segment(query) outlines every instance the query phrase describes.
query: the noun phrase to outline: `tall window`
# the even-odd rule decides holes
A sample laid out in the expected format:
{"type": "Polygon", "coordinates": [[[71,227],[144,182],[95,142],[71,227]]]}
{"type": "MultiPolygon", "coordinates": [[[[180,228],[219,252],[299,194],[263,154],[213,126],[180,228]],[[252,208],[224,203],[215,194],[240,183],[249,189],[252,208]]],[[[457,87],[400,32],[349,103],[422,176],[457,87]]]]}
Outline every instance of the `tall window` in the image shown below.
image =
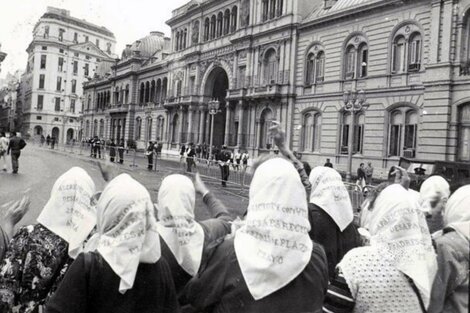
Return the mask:
{"type": "Polygon", "coordinates": [[[418,120],[418,114],[414,109],[407,107],[400,107],[390,113],[389,124],[389,147],[388,156],[403,156],[412,158],[416,155],[418,120]]]}
{"type": "Polygon", "coordinates": [[[204,24],[204,41],[208,41],[209,40],[210,32],[210,23],[209,18],[206,18],[204,24]]]}
{"type": "Polygon", "coordinates": [[[211,18],[210,29],[210,39],[214,39],[216,35],[216,17],[214,14],[211,18]]]}
{"type": "Polygon", "coordinates": [[[222,36],[223,32],[223,13],[221,12],[219,12],[217,18],[217,37],[218,37],[222,36]]]}
{"type": "Polygon", "coordinates": [[[262,0],[262,20],[263,22],[267,20],[268,20],[269,14],[269,0],[262,0]]]}
{"type": "Polygon", "coordinates": [[[39,77],[39,87],[40,89],[44,89],[45,87],[45,74],[40,74],[39,77]]]}
{"type": "Polygon", "coordinates": [[[109,41],[106,45],[107,46],[106,51],[108,54],[111,54],[111,49],[112,45],[109,41]]]}
{"type": "Polygon", "coordinates": [[[99,123],[99,137],[102,138],[104,137],[104,121],[102,118],[99,123]]]}
{"type": "Polygon", "coordinates": [[[58,76],[57,78],[56,91],[61,91],[62,79],[62,77],[58,76]]]}
{"type": "Polygon", "coordinates": [[[45,26],[44,33],[44,38],[48,38],[49,36],[49,32],[50,28],[49,26],[45,26]]]}
{"type": "Polygon", "coordinates": [[[72,83],[71,92],[74,93],[76,93],[76,88],[77,82],[74,78],[72,81],[72,83]]]}
{"type": "Polygon", "coordinates": [[[65,31],[64,29],[59,29],[59,34],[58,39],[59,41],[63,41],[63,38],[65,31]]]}
{"type": "Polygon", "coordinates": [[[173,121],[171,131],[172,138],[171,138],[172,143],[175,143],[179,141],[179,122],[180,124],[179,115],[177,114],[175,114],[173,118],[173,121]]]}
{"type": "Polygon", "coordinates": [[[74,41],[73,39],[74,43],[78,43],[78,34],[76,31],[74,34],[74,41]]]}
{"type": "Polygon", "coordinates": [[[37,110],[41,110],[43,109],[44,97],[43,95],[38,95],[37,102],[37,110]]]}
{"type": "Polygon", "coordinates": [[[235,6],[232,8],[231,19],[231,31],[234,32],[237,30],[238,16],[238,8],[239,7],[235,6]]]}
{"type": "Polygon", "coordinates": [[[96,39],[96,46],[99,48],[100,47],[100,43],[99,39],[96,39]]]}
{"type": "Polygon", "coordinates": [[[345,67],[346,71],[346,75],[345,78],[350,79],[355,78],[356,62],[356,54],[355,47],[353,46],[349,46],[346,51],[346,63],[345,67]]]}
{"type": "MultiPolygon", "coordinates": [[[[358,153],[362,153],[363,149],[364,133],[364,122],[365,118],[363,113],[355,116],[355,127],[353,137],[353,154],[358,153]]],[[[351,122],[352,116],[350,112],[344,112],[342,116],[341,132],[340,145],[340,154],[348,154],[349,148],[349,133],[351,122]]]]}
{"type": "Polygon", "coordinates": [[[314,49],[315,51],[308,54],[307,59],[307,63],[306,70],[307,68],[306,77],[306,84],[309,85],[320,82],[324,80],[325,55],[323,51],[316,51],[319,49],[314,49]]]}
{"type": "Polygon", "coordinates": [[[76,75],[78,74],[78,61],[74,61],[73,64],[73,74],[76,75]]]}
{"type": "Polygon", "coordinates": [[[458,138],[459,136],[458,155],[458,159],[461,161],[470,161],[470,103],[467,103],[460,108],[459,116],[460,116],[459,123],[458,138]]]}
{"type": "Polygon", "coordinates": [[[75,99],[71,99],[70,107],[70,111],[71,113],[75,113],[75,109],[76,101],[75,99]]]}
{"type": "Polygon", "coordinates": [[[87,76],[85,77],[89,76],[89,65],[87,62],[84,67],[84,76],[87,76]]]}
{"type": "Polygon", "coordinates": [[[277,74],[278,62],[275,50],[271,49],[266,52],[264,59],[264,83],[267,84],[273,84],[277,82],[277,74]]]}
{"type": "Polygon", "coordinates": [[[139,117],[137,117],[136,120],[136,125],[135,136],[135,140],[140,140],[141,138],[141,133],[142,119],[139,117]]]}
{"type": "Polygon", "coordinates": [[[344,56],[344,79],[351,79],[362,78],[367,77],[368,71],[368,47],[366,38],[362,35],[359,34],[352,37],[346,42],[344,56]]]}
{"type": "Polygon", "coordinates": [[[224,35],[228,34],[230,31],[230,16],[231,14],[229,9],[226,9],[224,13],[224,35]]]}
{"type": "Polygon", "coordinates": [[[283,7],[284,1],[282,0],[262,0],[262,10],[261,15],[262,13],[261,19],[263,22],[281,16],[283,13],[283,7]]]}
{"type": "Polygon", "coordinates": [[[318,151],[320,147],[320,138],[321,120],[321,116],[318,112],[312,111],[307,113],[303,115],[302,127],[301,142],[301,147],[303,151],[309,151],[311,152],[318,151]]]}
{"type": "Polygon", "coordinates": [[[58,112],[61,110],[61,101],[60,97],[55,97],[55,111],[58,112]]]}
{"type": "Polygon", "coordinates": [[[146,123],[147,121],[147,125],[146,140],[148,141],[152,140],[152,125],[153,121],[151,117],[148,117],[146,123]]]}
{"type": "Polygon", "coordinates": [[[358,70],[358,74],[360,78],[367,77],[368,57],[368,47],[366,44],[362,44],[359,46],[358,53],[358,62],[357,66],[358,70]]]}
{"type": "Polygon", "coordinates": [[[416,72],[421,70],[422,58],[422,47],[423,45],[421,32],[417,25],[410,24],[402,27],[396,31],[393,38],[392,45],[391,58],[392,62],[391,67],[391,72],[396,74],[410,72],[416,72]]]}
{"type": "Polygon", "coordinates": [[[58,71],[61,72],[63,71],[64,59],[61,57],[59,57],[58,60],[58,71]]]}
{"type": "Polygon", "coordinates": [[[89,36],[86,35],[84,36],[85,42],[89,42],[89,36]]]}
{"type": "Polygon", "coordinates": [[[40,68],[41,69],[46,69],[46,65],[47,57],[46,55],[41,55],[40,68]]]}
{"type": "Polygon", "coordinates": [[[163,116],[159,116],[157,120],[157,138],[155,139],[162,141],[164,137],[164,118],[163,116]]]}

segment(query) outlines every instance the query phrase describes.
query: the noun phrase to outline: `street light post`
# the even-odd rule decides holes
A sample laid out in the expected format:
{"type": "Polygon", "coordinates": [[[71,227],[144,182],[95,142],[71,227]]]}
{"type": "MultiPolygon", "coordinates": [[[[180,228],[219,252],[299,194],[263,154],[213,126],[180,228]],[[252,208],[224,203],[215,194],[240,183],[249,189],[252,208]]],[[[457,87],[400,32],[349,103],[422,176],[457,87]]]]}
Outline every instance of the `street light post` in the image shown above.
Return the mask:
{"type": "Polygon", "coordinates": [[[210,141],[210,145],[209,158],[213,157],[212,156],[213,144],[213,139],[214,123],[215,115],[218,113],[220,105],[220,101],[216,99],[212,99],[214,100],[209,101],[208,105],[209,111],[209,113],[211,117],[211,128],[210,141]]]}
{"type": "Polygon", "coordinates": [[[364,91],[362,90],[358,92],[355,90],[349,90],[344,92],[343,97],[344,106],[344,110],[351,113],[351,120],[349,128],[348,143],[348,166],[346,176],[346,180],[350,183],[352,180],[352,161],[354,141],[354,132],[356,124],[356,113],[361,112],[366,105],[366,96],[364,91]]]}

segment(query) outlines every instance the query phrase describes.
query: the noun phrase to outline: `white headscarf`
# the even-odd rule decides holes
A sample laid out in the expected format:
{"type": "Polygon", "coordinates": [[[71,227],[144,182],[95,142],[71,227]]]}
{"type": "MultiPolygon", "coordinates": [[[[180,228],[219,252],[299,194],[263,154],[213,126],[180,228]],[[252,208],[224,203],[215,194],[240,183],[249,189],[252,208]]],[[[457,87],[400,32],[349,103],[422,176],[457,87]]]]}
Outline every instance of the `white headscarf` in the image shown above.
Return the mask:
{"type": "Polygon", "coordinates": [[[312,191],[310,195],[310,202],[320,207],[332,218],[342,232],[354,219],[353,210],[349,194],[345,186],[339,173],[335,170],[328,167],[316,167],[310,172],[309,180],[312,186],[312,191]]]}
{"type": "Polygon", "coordinates": [[[444,226],[452,228],[469,240],[470,240],[470,185],[467,185],[460,188],[452,195],[447,203],[444,213],[444,226]]]}
{"type": "Polygon", "coordinates": [[[382,191],[376,200],[370,219],[371,246],[375,246],[379,248],[381,255],[400,271],[411,278],[422,293],[425,305],[428,306],[433,282],[437,269],[437,261],[429,232],[424,215],[414,203],[410,193],[400,185],[393,184],[382,191]]]}
{"type": "Polygon", "coordinates": [[[52,187],[50,198],[37,219],[38,222],[68,243],[68,253],[71,258],[75,258],[83,249],[83,243],[96,225],[96,210],[90,202],[95,191],[95,185],[92,179],[84,169],[77,167],[73,167],[58,178],[52,187]]]}
{"type": "Polygon", "coordinates": [[[159,190],[158,199],[158,230],[163,239],[175,257],[178,263],[186,272],[192,276],[196,275],[200,267],[202,256],[204,240],[204,233],[202,227],[194,220],[195,195],[195,191],[193,183],[188,177],[181,175],[170,175],[163,180],[159,190]]]}
{"type": "Polygon", "coordinates": [[[435,175],[437,176],[432,176],[425,180],[422,184],[420,189],[421,207],[423,211],[427,212],[431,212],[430,202],[437,200],[447,200],[450,195],[450,187],[448,182],[442,177],[435,175]]]}
{"type": "Polygon", "coordinates": [[[157,231],[156,220],[154,213],[153,204],[147,189],[127,174],[122,174],[111,180],[102,193],[97,205],[98,221],[98,232],[93,240],[97,245],[96,249],[121,279],[119,290],[122,294],[133,287],[139,263],[147,263],[152,264],[157,262],[161,256],[159,236],[157,231]]]}
{"type": "Polygon", "coordinates": [[[306,193],[299,176],[292,164],[283,159],[276,158],[267,161],[259,166],[254,175],[250,188],[248,212],[244,226],[237,230],[234,241],[235,252],[245,281],[252,296],[257,300],[264,298],[285,286],[293,280],[303,271],[310,260],[313,246],[308,234],[310,228],[306,198],[306,193]]]}

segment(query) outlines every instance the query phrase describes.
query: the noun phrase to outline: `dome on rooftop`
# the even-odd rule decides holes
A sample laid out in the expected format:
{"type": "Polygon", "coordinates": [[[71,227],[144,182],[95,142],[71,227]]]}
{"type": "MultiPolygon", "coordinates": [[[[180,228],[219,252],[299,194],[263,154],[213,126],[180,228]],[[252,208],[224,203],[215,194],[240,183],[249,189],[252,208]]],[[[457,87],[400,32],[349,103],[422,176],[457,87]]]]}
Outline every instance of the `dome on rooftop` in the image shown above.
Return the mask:
{"type": "Polygon", "coordinates": [[[149,58],[154,55],[158,51],[163,50],[165,42],[164,37],[164,33],[156,31],[153,31],[147,36],[135,41],[132,45],[126,45],[126,47],[122,53],[122,59],[127,59],[134,56],[134,57],[149,58]]]}

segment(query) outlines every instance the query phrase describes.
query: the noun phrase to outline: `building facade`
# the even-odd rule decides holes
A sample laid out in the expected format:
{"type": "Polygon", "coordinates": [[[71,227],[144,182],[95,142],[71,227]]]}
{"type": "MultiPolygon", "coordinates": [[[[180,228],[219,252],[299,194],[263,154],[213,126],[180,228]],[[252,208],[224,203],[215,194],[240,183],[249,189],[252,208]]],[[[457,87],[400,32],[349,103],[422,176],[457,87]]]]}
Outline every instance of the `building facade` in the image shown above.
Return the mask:
{"type": "MultiPolygon", "coordinates": [[[[248,150],[252,156],[274,152],[268,132],[272,120],[279,120],[285,128],[290,146],[303,154],[303,160],[319,166],[329,157],[340,171],[346,170],[349,136],[353,138],[353,168],[361,163],[372,162],[378,176],[385,176],[387,169],[402,156],[421,159],[470,161],[470,19],[470,0],[418,0],[414,1],[376,0],[250,0],[198,1],[194,0],[173,11],[173,16],[167,23],[172,27],[171,48],[164,58],[153,57],[154,51],[146,51],[129,84],[128,106],[119,109],[121,128],[120,139],[138,143],[141,148],[150,140],[160,140],[169,151],[176,151],[181,144],[189,142],[209,144],[211,136],[215,145],[225,144],[233,149],[248,150]],[[366,101],[363,110],[352,115],[344,109],[344,93],[363,90],[366,101]],[[214,118],[214,132],[212,137],[207,104],[214,99],[220,101],[220,109],[214,118]],[[350,131],[349,127],[353,118],[356,126],[350,131]]],[[[102,85],[107,87],[113,97],[114,84],[126,82],[118,73],[124,64],[132,64],[124,56],[141,53],[134,44],[112,69],[105,81],[99,79],[86,83],[85,90],[91,100],[88,105],[94,113],[100,110],[106,115],[117,114],[112,107],[98,105],[96,98],[102,85]]],[[[88,115],[89,126],[100,122],[88,115]]],[[[106,138],[116,138],[116,132],[108,131],[106,138]]]]}
{"type": "Polygon", "coordinates": [[[83,83],[93,77],[98,63],[102,61],[107,62],[113,61],[115,57],[113,54],[116,42],[113,33],[104,27],[98,26],[71,16],[69,11],[49,7],[46,12],[35,25],[33,32],[33,39],[27,50],[28,58],[26,71],[23,75],[21,92],[24,100],[23,105],[23,127],[22,132],[27,136],[37,137],[49,135],[55,137],[59,143],[65,143],[78,138],[83,99],[83,83]]]}
{"type": "Polygon", "coordinates": [[[21,94],[19,93],[20,87],[20,72],[18,71],[13,75],[8,73],[5,79],[4,86],[0,88],[0,131],[4,132],[8,132],[12,131],[19,132],[21,131],[21,124],[22,120],[21,117],[22,109],[21,94]]]}

